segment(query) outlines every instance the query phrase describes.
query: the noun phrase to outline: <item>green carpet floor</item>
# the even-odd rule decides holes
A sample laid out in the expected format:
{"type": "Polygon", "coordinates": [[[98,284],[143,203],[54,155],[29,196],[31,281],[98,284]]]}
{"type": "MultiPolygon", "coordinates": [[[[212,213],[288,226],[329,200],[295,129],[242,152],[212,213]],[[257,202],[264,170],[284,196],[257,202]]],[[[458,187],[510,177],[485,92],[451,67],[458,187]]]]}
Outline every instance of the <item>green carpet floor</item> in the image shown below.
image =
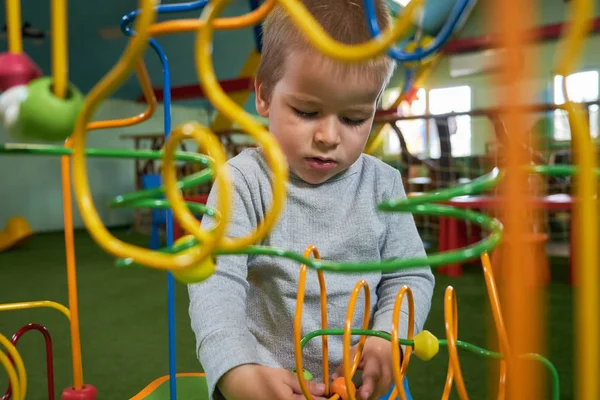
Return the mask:
{"type": "MultiPolygon", "coordinates": [[[[100,399],[128,399],[156,378],[168,374],[166,277],[164,273],[145,269],[116,269],[113,258],[102,251],[84,231],[77,231],[76,245],[84,379],[98,388],[100,399]]],[[[39,300],[53,300],[67,305],[64,245],[62,233],[36,235],[22,247],[0,254],[0,303],[39,300]]],[[[437,286],[426,328],[439,337],[444,337],[443,310],[443,294],[446,286],[451,285],[457,290],[459,315],[459,338],[486,348],[486,324],[487,302],[483,278],[478,268],[472,267],[462,277],[450,279],[437,275],[437,286]]],[[[572,399],[573,342],[572,325],[572,290],[567,284],[566,259],[552,259],[553,281],[548,292],[548,356],[558,369],[561,379],[561,399],[572,399]]],[[[53,337],[56,395],[71,383],[71,356],[68,324],[65,317],[52,309],[0,312],[0,333],[9,337],[23,325],[33,322],[45,325],[53,337]]],[[[413,357],[408,374],[412,394],[415,399],[439,399],[443,389],[448,359],[443,347],[437,357],[426,363],[413,357]]],[[[47,399],[43,339],[37,332],[29,332],[17,344],[28,371],[28,399],[47,399]]],[[[176,293],[178,372],[201,372],[194,353],[195,341],[189,325],[186,288],[178,283],[176,293]]],[[[487,397],[487,360],[461,351],[461,364],[470,398],[483,399],[487,397]]],[[[147,237],[116,230],[115,235],[123,240],[145,246],[149,243],[147,237]]],[[[6,376],[0,371],[0,390],[6,389],[6,376]]]]}

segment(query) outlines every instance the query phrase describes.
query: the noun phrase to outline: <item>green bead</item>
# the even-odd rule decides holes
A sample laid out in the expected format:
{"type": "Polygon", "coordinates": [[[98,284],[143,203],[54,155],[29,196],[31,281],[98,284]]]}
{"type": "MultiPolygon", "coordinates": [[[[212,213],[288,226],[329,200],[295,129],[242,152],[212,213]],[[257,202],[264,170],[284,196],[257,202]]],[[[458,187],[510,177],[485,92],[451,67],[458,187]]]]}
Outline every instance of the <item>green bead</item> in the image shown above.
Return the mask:
{"type": "Polygon", "coordinates": [[[72,135],[75,124],[84,102],[84,95],[74,86],[69,84],[65,98],[59,98],[54,95],[52,77],[42,77],[30,82],[28,86],[28,96],[21,105],[19,114],[18,129],[26,138],[47,141],[63,141],[72,135]]]}
{"type": "MultiPolygon", "coordinates": [[[[311,381],[313,380],[313,376],[309,371],[305,370],[303,370],[303,375],[305,380],[311,381]]],[[[293,370],[293,373],[296,374],[296,370],[293,370]]]]}

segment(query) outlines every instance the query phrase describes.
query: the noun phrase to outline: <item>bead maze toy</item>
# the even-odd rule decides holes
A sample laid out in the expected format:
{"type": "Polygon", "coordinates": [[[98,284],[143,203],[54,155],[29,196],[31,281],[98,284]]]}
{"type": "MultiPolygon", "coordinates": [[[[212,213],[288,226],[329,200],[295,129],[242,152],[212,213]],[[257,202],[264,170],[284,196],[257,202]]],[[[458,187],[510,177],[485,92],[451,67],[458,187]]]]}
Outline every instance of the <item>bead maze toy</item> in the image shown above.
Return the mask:
{"type": "Polygon", "coordinates": [[[6,223],[4,230],[0,232],[0,252],[10,249],[23,243],[32,235],[32,231],[26,219],[22,217],[11,217],[6,223]]]}
{"type": "MultiPolygon", "coordinates": [[[[457,0],[438,36],[408,46],[403,50],[391,47],[408,33],[419,10],[436,10],[436,1],[413,0],[399,13],[393,26],[381,33],[373,14],[373,0],[364,0],[373,40],[359,45],[345,45],[331,39],[297,0],[266,0],[260,5],[254,0],[252,11],[243,16],[217,18],[229,1],[217,0],[161,5],[152,0],[139,0],[139,9],[121,18],[121,29],[130,39],[119,61],[88,94],[82,95],[67,79],[66,0],[52,0],[52,77],[43,77],[40,69],[22,52],[19,0],[6,0],[9,51],[0,55],[0,110],[6,130],[16,140],[65,142],[61,145],[10,143],[0,146],[2,155],[52,155],[61,157],[69,307],[48,300],[0,305],[0,312],[46,306],[63,313],[70,322],[73,382],[61,395],[64,400],[97,398],[97,388],[84,381],[80,350],[70,184],[72,178],[77,204],[85,225],[98,245],[116,258],[117,267],[138,266],[165,271],[169,284],[169,375],[156,380],[133,399],[177,398],[177,380],[190,378],[202,391],[201,374],[175,374],[173,292],[174,279],[187,283],[207,279],[214,271],[213,257],[241,252],[289,258],[301,264],[294,332],[297,377],[307,399],[311,399],[305,384],[310,375],[302,369],[302,347],[311,339],[321,335],[325,351],[328,335],[344,335],[344,377],[333,382],[328,389],[331,399],[356,399],[352,379],[367,335],[376,335],[406,347],[401,364],[399,346],[393,346],[395,388],[386,398],[411,399],[405,376],[412,354],[424,360],[433,358],[441,346],[447,346],[450,360],[442,399],[449,397],[454,381],[459,398],[468,399],[458,354],[459,349],[500,360],[499,399],[539,398],[538,378],[527,365],[533,360],[543,363],[551,373],[553,400],[559,397],[559,378],[550,360],[527,350],[542,332],[535,329],[540,320],[534,296],[542,289],[526,285],[518,270],[525,260],[535,265],[527,252],[527,206],[526,179],[528,174],[573,175],[578,183],[576,213],[582,240],[578,242],[576,314],[577,346],[577,398],[590,400],[598,397],[598,273],[597,224],[580,221],[596,221],[597,175],[595,151],[579,106],[569,100],[565,84],[564,91],[577,157],[577,166],[541,166],[530,163],[521,143],[520,105],[527,95],[520,89],[499,91],[501,104],[507,118],[506,165],[462,186],[420,196],[388,201],[377,206],[382,211],[449,216],[473,222],[491,233],[484,239],[461,250],[434,254],[420,259],[399,259],[360,263],[336,263],[319,259],[318,246],[309,245],[303,255],[283,249],[255,245],[275,225],[286,198],[287,164],[277,143],[267,130],[222,91],[214,73],[210,50],[214,29],[234,29],[257,25],[277,3],[283,7],[312,44],[325,55],[344,62],[356,62],[388,52],[390,56],[417,69],[415,76],[425,76],[432,60],[419,64],[429,56],[435,57],[458,23],[464,20],[475,1],[457,0]],[[438,339],[427,331],[414,335],[412,324],[405,339],[399,337],[398,321],[394,320],[391,334],[367,330],[368,313],[360,330],[350,325],[359,292],[368,287],[360,280],[353,290],[344,327],[327,328],[327,315],[323,313],[322,329],[302,336],[301,321],[305,279],[308,269],[316,270],[321,284],[322,308],[327,301],[323,274],[344,271],[390,271],[424,265],[433,267],[480,258],[501,349],[495,353],[458,339],[456,291],[451,287],[446,288],[444,301],[445,339],[438,339]],[[166,108],[170,107],[168,65],[164,52],[152,37],[176,32],[196,32],[195,59],[199,81],[212,104],[229,119],[235,121],[262,147],[273,173],[273,203],[263,222],[248,236],[234,239],[225,236],[227,216],[230,212],[231,189],[224,151],[210,129],[190,121],[172,129],[168,111],[163,122],[166,139],[164,151],[86,149],[86,136],[90,130],[136,124],[150,117],[156,105],[142,56],[149,43],[162,61],[166,108]],[[163,187],[117,196],[110,206],[166,209],[168,247],[159,251],[134,246],[114,238],[100,220],[88,187],[86,157],[153,159],[163,161],[163,187]],[[96,109],[135,70],[149,105],[145,114],[121,120],[89,122],[96,109]],[[478,193],[498,185],[505,201],[503,222],[480,213],[434,204],[456,196],[478,193]],[[220,191],[216,210],[197,203],[185,204],[180,190],[213,180],[220,191]],[[502,241],[506,244],[502,264],[508,302],[501,308],[488,254],[502,241]],[[204,9],[201,18],[156,22],[156,14],[204,9]],[[174,160],[199,164],[200,171],[177,181],[174,160]],[[175,151],[180,140],[193,139],[210,155],[175,151]],[[202,230],[192,212],[214,215],[219,222],[212,231],[202,230]],[[172,223],[174,217],[188,234],[173,244],[172,223]],[[361,336],[356,358],[349,360],[350,335],[361,336]],[[162,384],[168,384],[170,390],[157,393],[162,384]]],[[[529,20],[530,6],[513,0],[494,1],[500,43],[506,50],[497,85],[517,82],[523,73],[518,59],[525,42],[519,34],[529,20]]],[[[555,73],[566,76],[573,72],[588,28],[587,17],[593,14],[593,0],[572,0],[572,19],[555,73]]],[[[14,400],[23,400],[27,394],[26,370],[15,344],[0,333],[0,362],[6,370],[14,400]]],[[[412,293],[406,286],[397,295],[395,315],[406,297],[412,323],[412,293]]],[[[323,373],[327,376],[327,352],[323,351],[323,373]]]]}

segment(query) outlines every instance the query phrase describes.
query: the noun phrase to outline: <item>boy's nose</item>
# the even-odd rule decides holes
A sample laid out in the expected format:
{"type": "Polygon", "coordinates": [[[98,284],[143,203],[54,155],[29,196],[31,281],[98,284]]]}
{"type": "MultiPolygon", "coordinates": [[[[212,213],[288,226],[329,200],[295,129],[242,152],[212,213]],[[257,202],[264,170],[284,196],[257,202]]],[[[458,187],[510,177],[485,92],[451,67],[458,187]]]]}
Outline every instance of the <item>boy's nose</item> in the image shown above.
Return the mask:
{"type": "Polygon", "coordinates": [[[324,145],[328,147],[338,145],[340,142],[339,128],[337,122],[334,118],[328,118],[318,125],[318,126],[314,136],[314,140],[319,144],[324,145]]]}

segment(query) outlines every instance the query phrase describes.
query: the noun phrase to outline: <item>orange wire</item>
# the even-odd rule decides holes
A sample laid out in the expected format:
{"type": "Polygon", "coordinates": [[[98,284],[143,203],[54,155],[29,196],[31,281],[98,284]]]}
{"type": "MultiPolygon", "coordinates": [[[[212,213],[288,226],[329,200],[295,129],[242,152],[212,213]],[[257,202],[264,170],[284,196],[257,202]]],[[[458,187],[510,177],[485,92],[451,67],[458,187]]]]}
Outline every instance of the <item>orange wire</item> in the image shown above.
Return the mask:
{"type": "MultiPolygon", "coordinates": [[[[61,171],[64,223],[64,227],[66,258],[67,279],[68,285],[68,296],[70,315],[70,325],[74,388],[81,389],[83,382],[80,335],[78,312],[77,282],[76,275],[73,222],[72,199],[70,179],[70,156],[61,156],[61,171]]],[[[66,149],[71,147],[71,139],[67,139],[64,145],[66,149]]]]}
{"type": "MultiPolygon", "coordinates": [[[[72,200],[70,172],[70,156],[61,156],[61,171],[64,223],[65,245],[69,308],[71,316],[70,321],[71,344],[73,377],[73,384],[75,389],[81,389],[83,385],[83,371],[82,364],[80,331],[78,313],[78,302],[74,237],[72,200]]],[[[118,120],[96,121],[88,124],[88,130],[122,127],[137,124],[150,118],[156,109],[157,101],[151,85],[149,75],[142,59],[137,63],[136,72],[148,105],[147,110],[141,114],[133,117],[118,120]]],[[[64,147],[71,148],[71,139],[66,140],[64,147]]]]}
{"type": "Polygon", "coordinates": [[[523,33],[537,19],[533,12],[532,3],[515,0],[494,1],[490,22],[495,23],[499,34],[499,46],[504,49],[501,66],[497,74],[494,74],[498,102],[501,106],[507,133],[505,150],[505,177],[500,185],[502,222],[504,226],[504,237],[509,241],[502,258],[500,269],[504,275],[503,308],[506,319],[507,334],[511,342],[511,351],[505,357],[511,375],[507,382],[507,399],[516,400],[540,398],[542,386],[539,370],[530,366],[518,355],[529,352],[544,342],[544,331],[540,329],[540,305],[542,293],[536,283],[528,286],[528,280],[523,278],[523,266],[532,271],[539,271],[539,260],[532,256],[531,243],[527,243],[524,239],[531,229],[532,223],[530,212],[524,212],[528,206],[528,198],[532,195],[526,167],[531,162],[529,153],[523,143],[527,136],[526,128],[527,122],[525,114],[518,111],[520,105],[529,103],[534,98],[531,89],[522,84],[530,77],[535,69],[535,57],[530,57],[530,61],[523,63],[523,55],[533,38],[523,33]]]}
{"type": "Polygon", "coordinates": [[[412,350],[412,346],[407,346],[405,355],[401,366],[400,357],[400,347],[398,344],[399,337],[398,330],[402,301],[406,293],[408,298],[409,315],[407,339],[412,340],[414,333],[414,301],[412,292],[407,286],[403,286],[399,291],[396,297],[393,313],[393,317],[391,331],[392,355],[392,370],[396,388],[401,400],[406,400],[406,395],[403,388],[402,381],[407,370],[412,350]]]}
{"type": "Polygon", "coordinates": [[[468,398],[461,370],[456,343],[458,334],[458,313],[455,292],[452,286],[448,286],[445,292],[444,305],[444,311],[445,327],[449,357],[448,373],[443,395],[442,399],[448,399],[452,385],[452,376],[456,375],[456,385],[457,391],[461,400],[467,400],[468,398]]]}
{"type": "MultiPolygon", "coordinates": [[[[317,271],[318,275],[320,294],[321,318],[322,329],[327,329],[327,296],[325,280],[323,271],[317,271]]],[[[323,379],[325,386],[325,393],[328,394],[329,392],[329,380],[328,357],[328,335],[322,335],[322,349],[323,379]]],[[[316,254],[316,257],[320,258],[318,251],[319,250],[313,249],[313,253],[316,254]]]]}
{"type": "Polygon", "coordinates": [[[143,59],[140,59],[136,65],[136,73],[144,95],[148,108],[142,113],[132,117],[114,120],[96,121],[88,123],[87,128],[89,130],[95,130],[131,126],[145,121],[152,117],[156,109],[157,101],[154,91],[152,87],[148,72],[143,59]]]}
{"type": "Polygon", "coordinates": [[[500,352],[504,355],[505,359],[500,360],[499,386],[498,389],[498,400],[502,400],[505,398],[506,390],[507,363],[506,358],[510,352],[510,348],[506,329],[502,315],[500,305],[500,301],[496,286],[492,268],[489,256],[487,253],[483,253],[481,257],[483,272],[489,299],[498,337],[500,348],[500,352]]]}
{"type": "MultiPolygon", "coordinates": [[[[296,372],[302,392],[308,400],[314,400],[313,396],[309,392],[303,372],[302,353],[301,343],[302,313],[305,292],[307,265],[301,264],[300,271],[295,314],[294,325],[294,354],[296,365],[296,372]]],[[[316,259],[320,259],[320,255],[317,248],[315,246],[311,245],[305,248],[304,257],[308,257],[312,254],[316,259]]],[[[328,382],[328,376],[324,374],[324,382],[328,382]]],[[[324,290],[324,285],[322,285],[320,290],[324,290]]],[[[323,301],[321,304],[321,310],[323,310],[323,301]]]]}
{"type": "Polygon", "coordinates": [[[360,280],[355,286],[352,292],[346,317],[344,326],[343,343],[343,361],[344,379],[346,386],[349,400],[355,400],[354,393],[349,389],[353,386],[352,379],[358,368],[366,339],[366,335],[361,335],[353,362],[351,367],[349,361],[350,343],[352,326],[352,320],[357,299],[361,289],[364,289],[365,299],[364,314],[362,328],[364,330],[368,329],[370,316],[370,292],[368,283],[364,280],[360,280]]]}
{"type": "Polygon", "coordinates": [[[396,400],[396,399],[398,395],[398,389],[395,385],[387,400],[396,400]]]}
{"type": "MultiPolygon", "coordinates": [[[[229,30],[247,27],[258,24],[269,12],[275,4],[275,0],[266,0],[261,6],[249,13],[239,16],[224,18],[217,18],[212,23],[215,29],[220,30],[229,30]]],[[[181,33],[198,31],[204,21],[199,19],[179,19],[181,20],[167,21],[154,24],[150,27],[149,34],[154,37],[170,33],[181,33]]]]}

